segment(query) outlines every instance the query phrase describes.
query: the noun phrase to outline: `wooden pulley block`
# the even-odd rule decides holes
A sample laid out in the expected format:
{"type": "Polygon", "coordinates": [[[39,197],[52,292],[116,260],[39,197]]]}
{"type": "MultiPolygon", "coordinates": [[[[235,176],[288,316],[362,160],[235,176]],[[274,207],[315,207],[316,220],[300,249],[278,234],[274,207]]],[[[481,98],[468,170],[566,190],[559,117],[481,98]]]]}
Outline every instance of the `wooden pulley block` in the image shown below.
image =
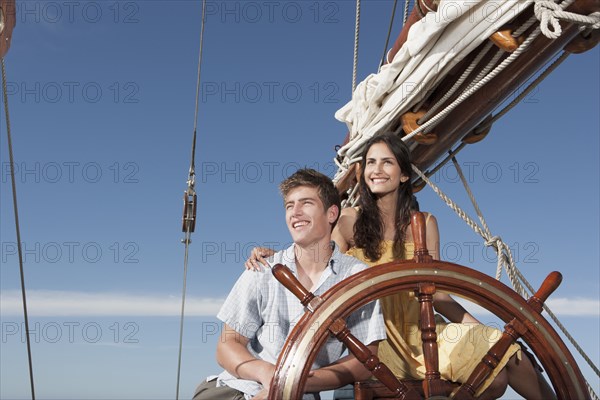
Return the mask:
{"type": "Polygon", "coordinates": [[[412,184],[412,190],[413,194],[416,193],[417,193],[422,190],[425,187],[426,183],[422,180],[420,179],[418,180],[412,184]]]}
{"type": "MultiPolygon", "coordinates": [[[[420,127],[418,121],[428,112],[424,108],[416,112],[407,112],[401,116],[402,129],[403,129],[406,135],[408,135],[420,127]]],[[[430,132],[426,133],[420,132],[412,138],[419,144],[429,145],[433,144],[437,142],[438,138],[437,134],[430,132]]]]}
{"type": "Polygon", "coordinates": [[[462,142],[468,144],[472,144],[477,143],[484,139],[489,133],[493,125],[486,122],[489,119],[486,119],[479,125],[472,130],[466,135],[462,138],[462,142]]]}
{"type": "Polygon", "coordinates": [[[490,40],[499,48],[506,52],[511,53],[513,52],[523,43],[524,39],[522,36],[518,37],[517,38],[513,37],[513,31],[512,27],[507,27],[502,28],[490,36],[490,40]]]}
{"type": "MultiPolygon", "coordinates": [[[[595,29],[590,32],[582,32],[563,48],[564,50],[573,54],[578,54],[589,50],[596,46],[600,40],[600,30],[595,29]]],[[[596,12],[600,12],[600,0],[579,0],[572,4],[567,10],[567,11],[586,16],[596,12]]]]}
{"type": "Polygon", "coordinates": [[[596,29],[588,33],[581,33],[565,46],[564,50],[572,54],[579,54],[590,50],[596,46],[600,41],[600,30],[596,29]]]}

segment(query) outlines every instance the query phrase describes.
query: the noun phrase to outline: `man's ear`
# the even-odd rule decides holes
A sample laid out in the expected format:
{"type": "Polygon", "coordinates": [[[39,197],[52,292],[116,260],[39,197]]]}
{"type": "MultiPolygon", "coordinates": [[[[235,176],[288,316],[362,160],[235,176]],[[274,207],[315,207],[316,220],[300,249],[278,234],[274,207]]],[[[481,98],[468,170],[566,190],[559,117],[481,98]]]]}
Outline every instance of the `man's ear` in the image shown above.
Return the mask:
{"type": "Polygon", "coordinates": [[[339,207],[336,205],[331,205],[327,211],[328,222],[331,224],[333,224],[336,222],[340,212],[339,207]]]}

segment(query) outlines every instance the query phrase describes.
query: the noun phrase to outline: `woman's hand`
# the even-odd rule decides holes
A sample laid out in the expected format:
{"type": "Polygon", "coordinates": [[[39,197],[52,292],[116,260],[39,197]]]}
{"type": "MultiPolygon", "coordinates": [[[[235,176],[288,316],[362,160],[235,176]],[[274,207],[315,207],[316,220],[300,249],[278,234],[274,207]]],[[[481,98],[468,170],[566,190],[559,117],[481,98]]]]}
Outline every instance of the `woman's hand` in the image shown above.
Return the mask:
{"type": "Polygon", "coordinates": [[[266,267],[269,267],[269,265],[265,258],[272,256],[276,252],[272,249],[263,247],[256,247],[252,249],[250,256],[246,261],[244,265],[247,270],[257,271],[261,270],[261,264],[266,267]]]}

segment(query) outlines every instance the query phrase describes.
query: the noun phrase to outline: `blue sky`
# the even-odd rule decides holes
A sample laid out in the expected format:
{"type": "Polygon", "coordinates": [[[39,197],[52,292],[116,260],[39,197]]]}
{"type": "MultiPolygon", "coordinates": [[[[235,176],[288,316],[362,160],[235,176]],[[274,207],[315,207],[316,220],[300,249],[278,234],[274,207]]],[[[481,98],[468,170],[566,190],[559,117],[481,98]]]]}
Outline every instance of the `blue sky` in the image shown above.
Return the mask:
{"type": "MultiPolygon", "coordinates": [[[[174,399],[184,247],[180,230],[183,192],[186,186],[193,123],[200,13],[200,1],[83,1],[79,2],[19,1],[17,24],[6,63],[22,235],[33,338],[33,360],[38,399],[174,399]]],[[[355,5],[350,1],[210,2],[207,19],[196,162],[198,202],[198,220],[190,250],[181,396],[188,399],[202,377],[220,371],[213,357],[217,326],[214,314],[241,271],[241,263],[255,243],[283,248],[289,241],[276,184],[300,166],[312,166],[333,177],[334,146],[342,142],[347,128],[332,117],[350,98],[355,5]]],[[[572,57],[493,128],[487,139],[464,150],[459,157],[493,233],[511,245],[520,268],[535,287],[550,270],[561,270],[565,280],[554,295],[556,312],[597,365],[600,359],[599,190],[599,48],[572,57]]],[[[2,336],[0,358],[1,398],[17,399],[29,397],[26,354],[19,300],[19,283],[4,118],[1,114],[1,307],[2,336]]],[[[469,229],[428,188],[417,194],[422,208],[438,216],[444,259],[495,274],[495,259],[469,229]]],[[[384,46],[391,1],[372,1],[363,6],[358,79],[375,71],[384,46]]],[[[474,215],[452,168],[444,168],[433,180],[474,215]]],[[[599,379],[580,364],[597,392],[599,379]]]]}

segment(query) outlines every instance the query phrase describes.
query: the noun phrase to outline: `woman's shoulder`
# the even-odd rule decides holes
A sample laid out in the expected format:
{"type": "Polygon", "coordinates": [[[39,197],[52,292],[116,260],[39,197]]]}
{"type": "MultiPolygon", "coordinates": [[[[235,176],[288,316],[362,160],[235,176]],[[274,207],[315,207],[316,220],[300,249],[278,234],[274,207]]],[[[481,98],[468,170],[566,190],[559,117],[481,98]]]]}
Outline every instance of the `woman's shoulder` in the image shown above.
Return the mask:
{"type": "Polygon", "coordinates": [[[432,213],[426,211],[422,211],[422,212],[425,216],[425,220],[426,224],[430,222],[435,222],[437,221],[435,217],[432,213]]]}

